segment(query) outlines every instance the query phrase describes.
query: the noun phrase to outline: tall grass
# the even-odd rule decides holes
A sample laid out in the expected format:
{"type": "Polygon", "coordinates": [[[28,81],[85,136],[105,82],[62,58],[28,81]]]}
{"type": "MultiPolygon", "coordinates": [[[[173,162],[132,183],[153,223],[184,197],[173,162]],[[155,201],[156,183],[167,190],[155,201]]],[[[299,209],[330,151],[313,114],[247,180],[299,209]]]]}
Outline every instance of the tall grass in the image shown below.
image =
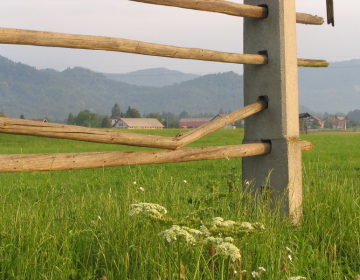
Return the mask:
{"type": "MultiPolygon", "coordinates": [[[[269,206],[264,198],[253,196],[250,184],[246,190],[241,187],[241,160],[236,159],[199,162],[85,170],[0,174],[0,279],[106,279],[177,279],[247,279],[253,279],[252,272],[260,272],[260,279],[287,279],[292,276],[302,276],[308,279],[354,279],[360,272],[360,224],[359,220],[360,194],[359,182],[360,158],[356,148],[359,135],[319,135],[304,136],[315,145],[315,149],[304,153],[304,218],[300,227],[295,227],[279,210],[269,211],[269,206]],[[235,245],[241,250],[241,263],[209,254],[209,245],[193,246],[185,242],[169,243],[157,234],[177,223],[196,229],[202,224],[210,224],[214,216],[238,222],[262,223],[267,229],[250,231],[233,235],[235,245]],[[131,205],[142,202],[155,203],[168,209],[167,222],[145,219],[139,215],[129,216],[131,205]]],[[[96,151],[128,149],[126,147],[22,136],[0,135],[0,146],[3,153],[96,151]]],[[[242,131],[222,130],[194,145],[220,145],[242,143],[242,131]]],[[[176,131],[163,131],[161,133],[176,133],[176,131]]]]}

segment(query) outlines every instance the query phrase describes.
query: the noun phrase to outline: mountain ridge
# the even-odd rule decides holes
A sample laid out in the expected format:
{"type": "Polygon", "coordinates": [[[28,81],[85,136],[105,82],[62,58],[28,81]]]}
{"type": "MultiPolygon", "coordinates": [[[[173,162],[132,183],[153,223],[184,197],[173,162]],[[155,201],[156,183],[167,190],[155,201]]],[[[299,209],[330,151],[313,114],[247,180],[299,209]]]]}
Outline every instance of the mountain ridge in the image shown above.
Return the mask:
{"type": "MultiPolygon", "coordinates": [[[[40,118],[63,119],[67,117],[70,112],[76,114],[80,111],[87,109],[100,114],[109,115],[112,107],[117,102],[123,112],[130,106],[139,110],[141,114],[153,112],[171,112],[177,114],[185,110],[191,114],[206,113],[216,114],[219,110],[232,111],[243,107],[243,77],[233,72],[220,73],[201,76],[184,81],[176,80],[175,84],[152,87],[127,83],[108,78],[108,74],[97,72],[81,67],[68,68],[61,72],[51,69],[37,69],[28,65],[14,62],[0,55],[0,110],[12,117],[19,117],[22,113],[27,118],[40,118]]],[[[314,112],[327,112],[332,113],[341,111],[345,113],[360,107],[360,60],[349,60],[351,61],[335,62],[330,64],[329,68],[299,68],[299,103],[308,110],[314,112]]],[[[161,77],[158,71],[162,73],[175,73],[174,77],[182,76],[176,71],[162,68],[134,71],[145,75],[136,77],[136,83],[142,83],[141,79],[154,73],[154,76],[161,77]]]]}

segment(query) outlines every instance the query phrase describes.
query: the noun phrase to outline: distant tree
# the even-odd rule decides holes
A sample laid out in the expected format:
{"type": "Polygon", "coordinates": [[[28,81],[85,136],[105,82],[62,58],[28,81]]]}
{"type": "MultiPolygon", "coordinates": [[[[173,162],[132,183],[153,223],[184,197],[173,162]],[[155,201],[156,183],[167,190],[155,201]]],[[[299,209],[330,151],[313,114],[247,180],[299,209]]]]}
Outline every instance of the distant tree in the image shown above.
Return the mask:
{"type": "Polygon", "coordinates": [[[101,125],[99,125],[103,128],[110,128],[112,127],[110,119],[108,116],[105,116],[101,122],[101,125]]]}
{"type": "Polygon", "coordinates": [[[180,128],[180,124],[179,120],[175,119],[171,120],[164,120],[163,124],[165,128],[180,128]]]}
{"type": "Polygon", "coordinates": [[[332,116],[328,116],[324,123],[324,128],[331,128],[331,129],[333,128],[332,123],[332,116]]]}
{"type": "Polygon", "coordinates": [[[121,116],[122,113],[120,108],[118,104],[116,102],[112,108],[111,112],[111,116],[121,116]]]}
{"type": "Polygon", "coordinates": [[[179,119],[184,118],[189,118],[190,116],[188,112],[186,111],[182,111],[179,116],[179,119]]]}
{"type": "Polygon", "coordinates": [[[79,113],[75,118],[74,120],[77,125],[88,127],[100,127],[100,123],[98,114],[92,113],[88,110],[85,110],[80,112],[79,113]]]}
{"type": "Polygon", "coordinates": [[[20,116],[20,119],[25,119],[24,115],[22,113],[20,116]]]}
{"type": "Polygon", "coordinates": [[[126,113],[125,112],[125,117],[128,118],[141,118],[141,116],[138,110],[134,108],[132,108],[129,106],[126,113]]]}
{"type": "Polygon", "coordinates": [[[0,117],[4,117],[5,116],[4,112],[0,111],[0,117]]]}
{"type": "Polygon", "coordinates": [[[74,125],[75,124],[75,120],[73,115],[71,114],[73,113],[69,113],[69,115],[67,119],[67,124],[70,125],[74,125]]]}
{"type": "Polygon", "coordinates": [[[158,113],[150,113],[146,115],[146,118],[156,118],[159,122],[163,123],[163,121],[164,121],[162,116],[158,113]]]}
{"type": "Polygon", "coordinates": [[[219,114],[224,114],[224,112],[222,108],[219,110],[219,114]]]}

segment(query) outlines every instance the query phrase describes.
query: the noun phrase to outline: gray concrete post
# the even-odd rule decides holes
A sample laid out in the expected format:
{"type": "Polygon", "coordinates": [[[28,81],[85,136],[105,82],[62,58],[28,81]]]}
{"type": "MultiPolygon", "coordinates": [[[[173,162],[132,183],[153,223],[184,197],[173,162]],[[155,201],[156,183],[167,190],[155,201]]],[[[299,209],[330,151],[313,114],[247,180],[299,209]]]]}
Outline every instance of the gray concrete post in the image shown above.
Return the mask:
{"type": "Polygon", "coordinates": [[[297,60],[296,20],[295,0],[245,0],[244,4],[259,5],[268,5],[268,18],[262,19],[244,18],[244,53],[255,54],[261,51],[266,51],[268,55],[268,65],[244,65],[244,102],[245,106],[254,102],[261,96],[268,96],[268,108],[263,111],[245,119],[245,132],[244,143],[250,143],[266,141],[270,141],[272,145],[272,152],[268,155],[243,158],[243,180],[253,181],[257,189],[263,189],[269,177],[269,186],[273,197],[285,195],[284,208],[292,217],[294,223],[298,223],[302,213],[302,186],[301,149],[299,143],[298,79],[297,60]]]}

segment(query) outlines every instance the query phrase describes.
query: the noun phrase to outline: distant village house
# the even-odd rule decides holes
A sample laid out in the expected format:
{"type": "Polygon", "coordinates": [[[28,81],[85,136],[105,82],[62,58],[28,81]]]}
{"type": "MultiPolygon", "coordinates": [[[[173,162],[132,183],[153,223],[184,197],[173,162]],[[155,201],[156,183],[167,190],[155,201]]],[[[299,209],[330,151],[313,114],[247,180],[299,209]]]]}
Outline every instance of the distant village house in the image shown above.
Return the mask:
{"type": "Polygon", "coordinates": [[[129,118],[113,117],[109,120],[111,120],[112,128],[127,129],[160,129],[164,128],[164,125],[154,118],[129,118]]]}

